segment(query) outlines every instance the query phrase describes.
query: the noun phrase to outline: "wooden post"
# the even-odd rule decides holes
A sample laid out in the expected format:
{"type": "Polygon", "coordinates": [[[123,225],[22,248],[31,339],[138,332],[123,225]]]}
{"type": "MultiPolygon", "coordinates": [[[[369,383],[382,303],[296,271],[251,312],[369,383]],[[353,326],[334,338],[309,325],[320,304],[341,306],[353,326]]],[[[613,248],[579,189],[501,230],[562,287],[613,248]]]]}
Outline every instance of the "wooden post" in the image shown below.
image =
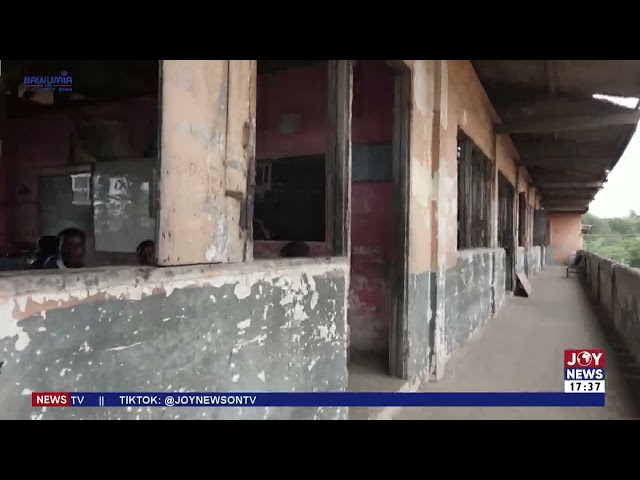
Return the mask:
{"type": "Polygon", "coordinates": [[[252,168],[255,140],[255,60],[163,60],[161,64],[161,132],[158,231],[158,262],[160,266],[241,261],[247,258],[246,245],[251,242],[250,215],[247,199],[252,180],[248,174],[252,168]]]}

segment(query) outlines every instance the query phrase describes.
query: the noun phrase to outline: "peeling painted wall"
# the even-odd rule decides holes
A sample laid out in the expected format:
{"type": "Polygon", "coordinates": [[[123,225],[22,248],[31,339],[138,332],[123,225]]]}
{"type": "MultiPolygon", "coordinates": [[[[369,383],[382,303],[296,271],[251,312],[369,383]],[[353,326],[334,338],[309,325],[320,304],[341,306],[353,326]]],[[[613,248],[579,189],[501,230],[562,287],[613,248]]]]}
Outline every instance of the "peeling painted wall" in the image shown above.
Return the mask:
{"type": "Polygon", "coordinates": [[[29,394],[33,391],[208,391],[213,392],[254,391],[344,391],[347,386],[346,355],[346,292],[349,266],[345,259],[325,259],[314,261],[257,262],[241,265],[182,267],[171,269],[104,269],[63,276],[59,274],[28,275],[0,281],[0,360],[5,362],[0,375],[0,419],[7,419],[189,419],[345,419],[348,412],[343,408],[159,409],[32,409],[29,394]]]}
{"type": "Polygon", "coordinates": [[[527,251],[526,260],[526,271],[529,276],[533,276],[542,269],[542,265],[541,261],[542,255],[542,248],[539,246],[530,247],[527,251]]]}
{"type": "Polygon", "coordinates": [[[494,316],[504,305],[506,300],[506,254],[505,249],[499,248],[494,251],[494,275],[493,284],[494,298],[493,312],[494,316]]]}
{"type": "Polygon", "coordinates": [[[438,279],[443,278],[436,275],[438,267],[438,255],[444,255],[444,251],[438,251],[438,237],[445,224],[438,224],[438,200],[440,195],[446,197],[446,185],[450,183],[446,177],[441,189],[438,177],[438,162],[439,154],[433,132],[439,129],[434,112],[436,101],[435,77],[436,73],[436,60],[413,60],[404,62],[411,68],[412,100],[410,132],[409,226],[407,302],[406,361],[408,378],[421,378],[431,366],[435,370],[433,357],[436,351],[436,337],[438,337],[436,319],[442,299],[437,296],[438,279]]]}
{"type": "Polygon", "coordinates": [[[585,286],[596,303],[601,305],[609,322],[625,346],[630,352],[636,364],[640,364],[640,270],[619,264],[589,252],[585,252],[586,256],[586,279],[585,286]]]}
{"type": "MultiPolygon", "coordinates": [[[[430,285],[431,325],[430,369],[435,378],[441,378],[448,356],[465,342],[470,334],[490,316],[492,309],[498,311],[504,302],[504,250],[496,254],[497,264],[494,272],[491,262],[485,261],[484,270],[476,268],[476,274],[481,276],[480,285],[461,291],[459,275],[466,270],[460,266],[475,256],[471,252],[457,252],[457,128],[461,128],[508,179],[515,185],[517,151],[508,136],[496,137],[493,126],[500,121],[470,62],[465,60],[405,61],[414,70],[414,106],[412,124],[412,187],[421,181],[420,190],[412,191],[412,196],[410,265],[416,264],[419,257],[415,250],[428,250],[423,247],[426,241],[430,243],[429,261],[431,276],[430,285]],[[428,192],[428,214],[422,218],[420,197],[424,198],[423,192],[428,192]],[[423,181],[419,166],[424,163],[429,166],[430,178],[423,181]],[[471,312],[469,317],[460,316],[465,309],[471,312]],[[458,299],[455,304],[449,303],[452,295],[458,299]],[[433,115],[426,111],[425,107],[432,107],[433,115]],[[491,301],[491,285],[495,285],[491,301]],[[420,109],[416,104],[419,99],[422,104],[420,109]]],[[[492,245],[497,245],[497,189],[496,185],[496,206],[493,210],[493,232],[492,245]]],[[[473,261],[482,261],[482,256],[473,261]]]]}
{"type": "Polygon", "coordinates": [[[526,253],[525,247],[519,247],[517,248],[516,257],[516,273],[525,273],[525,269],[526,253]]]}
{"type": "Polygon", "coordinates": [[[436,286],[435,276],[430,272],[419,274],[409,274],[407,297],[407,331],[408,341],[407,370],[409,378],[422,377],[429,365],[430,356],[433,352],[434,347],[432,342],[435,338],[435,320],[432,314],[436,310],[436,306],[431,303],[437,298],[433,291],[436,286]]]}
{"type": "Polygon", "coordinates": [[[444,330],[445,336],[446,355],[449,356],[463,345],[464,345],[470,336],[486,323],[493,313],[492,299],[494,295],[493,288],[493,271],[494,251],[490,249],[473,249],[459,252],[457,263],[455,267],[447,270],[445,284],[446,297],[445,326],[444,330]]]}

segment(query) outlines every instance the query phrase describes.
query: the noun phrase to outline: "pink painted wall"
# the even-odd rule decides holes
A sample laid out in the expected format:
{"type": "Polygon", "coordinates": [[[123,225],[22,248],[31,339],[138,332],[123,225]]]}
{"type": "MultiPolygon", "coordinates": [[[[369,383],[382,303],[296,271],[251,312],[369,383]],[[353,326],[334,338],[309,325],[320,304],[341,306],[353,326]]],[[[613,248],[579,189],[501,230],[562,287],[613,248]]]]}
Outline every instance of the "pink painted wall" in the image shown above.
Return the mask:
{"type": "Polygon", "coordinates": [[[582,222],[582,215],[578,213],[562,212],[548,213],[549,230],[548,261],[554,264],[565,264],[570,258],[573,252],[583,248],[583,237],[581,232],[582,222]]]}
{"type": "MultiPolygon", "coordinates": [[[[352,253],[351,286],[349,301],[349,321],[351,328],[351,345],[355,350],[384,351],[388,348],[388,333],[391,316],[391,298],[387,278],[389,261],[391,257],[390,233],[392,226],[392,186],[390,182],[356,183],[352,185],[352,253]]],[[[320,64],[292,70],[259,76],[257,95],[257,158],[261,159],[324,153],[326,149],[328,128],[327,64],[320,64]],[[302,125],[297,133],[282,134],[279,129],[280,114],[295,113],[301,115],[302,125]]],[[[393,73],[384,63],[376,61],[358,61],[354,70],[354,90],[352,132],[353,144],[358,145],[391,142],[393,127],[393,73]]],[[[254,258],[277,257],[283,242],[258,242],[254,246],[254,258]]],[[[312,256],[326,255],[326,249],[320,244],[311,244],[312,256]]]]}
{"type": "Polygon", "coordinates": [[[73,118],[95,118],[128,122],[130,129],[130,141],[133,155],[142,156],[148,145],[152,110],[158,99],[151,97],[144,97],[128,101],[66,110],[60,112],[8,121],[2,160],[6,170],[7,186],[6,196],[9,211],[8,222],[9,236],[12,242],[24,241],[37,242],[39,235],[37,228],[37,177],[43,167],[61,167],[68,164],[70,152],[70,137],[74,128],[73,118]],[[18,195],[18,188],[22,184],[26,185],[30,193],[26,195],[18,195]]]}

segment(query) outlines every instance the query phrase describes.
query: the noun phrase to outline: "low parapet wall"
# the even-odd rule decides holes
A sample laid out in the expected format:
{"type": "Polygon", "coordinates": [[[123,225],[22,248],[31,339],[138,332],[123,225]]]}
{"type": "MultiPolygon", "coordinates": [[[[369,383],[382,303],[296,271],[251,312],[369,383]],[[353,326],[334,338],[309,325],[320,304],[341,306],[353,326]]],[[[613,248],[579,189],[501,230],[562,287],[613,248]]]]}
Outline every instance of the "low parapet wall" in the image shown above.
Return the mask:
{"type": "Polygon", "coordinates": [[[610,324],[634,357],[637,363],[640,364],[640,270],[619,264],[611,260],[589,252],[584,252],[586,257],[585,268],[586,286],[590,294],[596,303],[602,307],[610,324]]]}

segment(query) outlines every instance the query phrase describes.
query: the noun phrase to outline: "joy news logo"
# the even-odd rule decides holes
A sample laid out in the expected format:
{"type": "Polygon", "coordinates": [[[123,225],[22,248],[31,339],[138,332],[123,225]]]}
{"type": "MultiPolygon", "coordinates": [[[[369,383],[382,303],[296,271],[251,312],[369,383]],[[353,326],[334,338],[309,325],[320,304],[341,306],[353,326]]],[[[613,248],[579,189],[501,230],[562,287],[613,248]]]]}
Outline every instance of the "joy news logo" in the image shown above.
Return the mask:
{"type": "Polygon", "coordinates": [[[564,365],[565,369],[564,384],[564,389],[565,393],[605,393],[605,351],[602,349],[586,349],[584,350],[565,350],[564,355],[564,365]]]}
{"type": "Polygon", "coordinates": [[[35,92],[48,91],[71,92],[73,89],[73,81],[72,77],[68,71],[62,71],[60,75],[50,76],[24,76],[23,81],[24,85],[28,91],[35,92]]]}

